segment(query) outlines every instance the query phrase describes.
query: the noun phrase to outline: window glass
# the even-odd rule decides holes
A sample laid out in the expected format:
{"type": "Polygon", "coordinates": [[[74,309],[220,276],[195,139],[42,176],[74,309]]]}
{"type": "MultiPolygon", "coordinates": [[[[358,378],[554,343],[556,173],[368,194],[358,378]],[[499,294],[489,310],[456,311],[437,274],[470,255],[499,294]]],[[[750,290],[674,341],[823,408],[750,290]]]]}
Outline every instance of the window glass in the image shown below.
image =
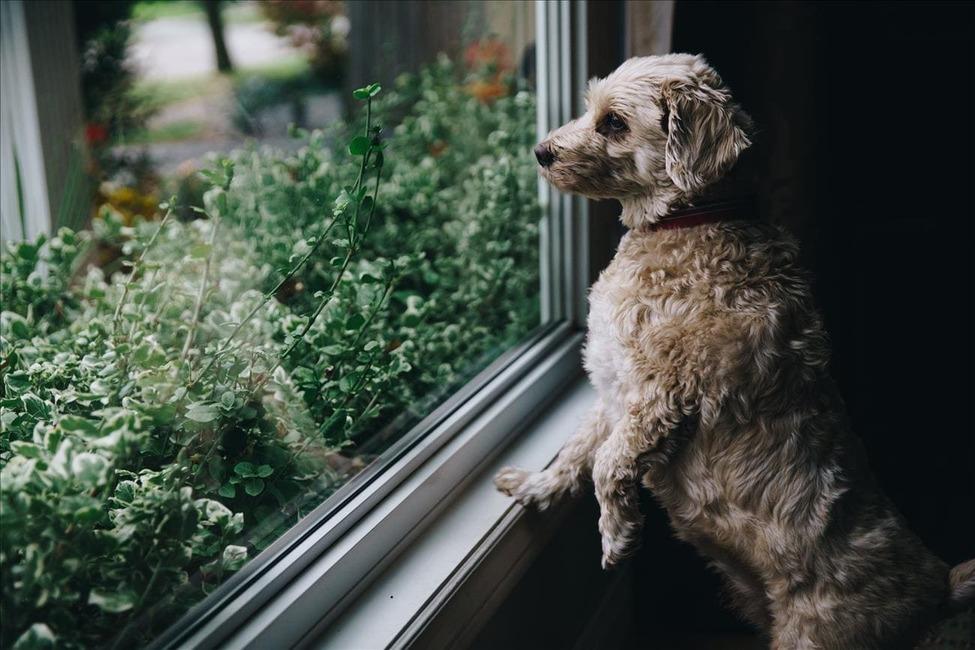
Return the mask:
{"type": "MultiPolygon", "coordinates": [[[[39,147],[50,192],[51,235],[26,241],[4,233],[0,458],[1,491],[2,647],[140,647],[153,639],[367,466],[467,381],[539,326],[539,204],[531,148],[535,138],[533,2],[397,2],[301,0],[175,2],[103,1],[20,5],[35,86],[59,89],[38,99],[39,147]],[[56,55],[42,45],[60,29],[73,36],[77,50],[56,55]]],[[[36,185],[24,145],[4,150],[4,164],[16,168],[18,193],[36,185]]],[[[5,201],[4,225],[36,219],[23,200],[5,201]]],[[[3,94],[31,91],[5,74],[3,94]]]]}

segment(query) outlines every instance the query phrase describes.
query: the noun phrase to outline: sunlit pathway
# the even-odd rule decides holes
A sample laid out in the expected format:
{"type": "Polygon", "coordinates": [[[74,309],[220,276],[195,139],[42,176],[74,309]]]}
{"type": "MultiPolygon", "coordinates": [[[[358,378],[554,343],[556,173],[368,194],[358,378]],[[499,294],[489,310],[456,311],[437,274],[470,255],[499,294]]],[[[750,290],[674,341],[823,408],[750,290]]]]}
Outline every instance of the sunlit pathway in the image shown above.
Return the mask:
{"type": "MultiPolygon", "coordinates": [[[[214,50],[211,36],[203,13],[193,15],[161,18],[136,25],[130,50],[130,58],[142,78],[148,80],[168,80],[203,76],[216,71],[214,50]]],[[[225,33],[229,52],[235,67],[244,68],[268,66],[299,54],[285,38],[275,34],[270,23],[262,21],[242,22],[227,20],[225,24],[225,33]]]]}
{"type": "MultiPolygon", "coordinates": [[[[164,177],[196,167],[185,163],[200,159],[209,151],[225,151],[241,146],[252,137],[241,131],[235,116],[240,110],[231,78],[217,76],[213,40],[203,12],[199,11],[185,15],[165,16],[135,23],[129,53],[129,61],[141,81],[159,85],[188,83],[200,87],[192,95],[161,107],[150,119],[147,126],[154,133],[192,124],[191,136],[151,142],[147,149],[157,171],[164,177]]],[[[224,11],[224,32],[234,69],[238,72],[278,68],[306,57],[285,38],[276,34],[272,23],[263,19],[259,9],[252,2],[228,5],[224,11]]],[[[294,115],[289,103],[263,108],[258,118],[263,130],[259,142],[278,148],[292,149],[300,144],[284,135],[294,115]]],[[[341,105],[335,93],[313,93],[304,96],[304,114],[309,125],[322,126],[340,117],[341,105]]],[[[121,144],[118,152],[139,151],[144,147],[138,144],[121,144]]]]}

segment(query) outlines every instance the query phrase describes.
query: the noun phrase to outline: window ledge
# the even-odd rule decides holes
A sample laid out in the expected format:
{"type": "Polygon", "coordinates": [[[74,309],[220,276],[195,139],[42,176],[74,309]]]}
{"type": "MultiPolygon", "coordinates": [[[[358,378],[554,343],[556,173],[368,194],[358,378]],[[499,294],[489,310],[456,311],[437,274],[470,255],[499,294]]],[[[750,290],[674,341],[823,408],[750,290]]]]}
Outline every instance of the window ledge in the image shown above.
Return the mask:
{"type": "MultiPolygon", "coordinates": [[[[499,465],[513,464],[536,469],[548,465],[595,396],[581,378],[581,333],[562,328],[553,331],[514,361],[478,393],[482,399],[461,406],[394,464],[386,474],[404,476],[388,491],[389,480],[372,482],[346,506],[351,511],[361,506],[365,512],[349,526],[321,526],[314,528],[192,630],[188,630],[177,646],[198,648],[339,647],[374,648],[407,645],[441,628],[443,621],[464,621],[469,630],[485,600],[520,574],[513,572],[540,548],[560,517],[559,508],[542,516],[529,515],[494,489],[491,478],[499,465]]],[[[338,514],[339,525],[349,519],[338,514]]],[[[444,628],[438,634],[454,633],[444,628]]]]}
{"type": "Polygon", "coordinates": [[[372,648],[407,647],[423,639],[420,645],[442,647],[453,644],[476,631],[511,586],[555,530],[566,509],[557,507],[541,516],[527,511],[494,488],[492,477],[500,467],[511,464],[537,470],[549,464],[596,397],[585,378],[580,378],[563,390],[561,394],[521,436],[467,484],[412,545],[387,567],[333,623],[308,635],[301,646],[308,648],[372,648]]]}

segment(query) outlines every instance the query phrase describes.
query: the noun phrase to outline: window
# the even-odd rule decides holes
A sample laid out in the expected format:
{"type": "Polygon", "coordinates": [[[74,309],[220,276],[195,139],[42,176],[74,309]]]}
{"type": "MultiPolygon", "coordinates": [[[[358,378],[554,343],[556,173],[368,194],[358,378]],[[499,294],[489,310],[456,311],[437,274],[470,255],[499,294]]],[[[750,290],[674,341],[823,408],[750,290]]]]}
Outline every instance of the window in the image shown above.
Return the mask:
{"type": "MultiPolygon", "coordinates": [[[[2,386],[2,645],[33,647],[54,639],[66,646],[181,644],[234,627],[264,599],[385,505],[384,527],[413,526],[445,495],[422,492],[398,510],[383,500],[528,371],[544,376],[549,392],[572,364],[539,362],[567,346],[578,315],[584,248],[570,200],[539,189],[530,152],[538,131],[567,117],[570,84],[568,5],[524,2],[410,3],[269,0],[265,2],[89,2],[72,5],[4,3],[4,96],[23,92],[35,104],[4,105],[3,259],[2,386]],[[77,52],[51,52],[41,45],[59,29],[78,34],[77,52]]],[[[330,596],[337,603],[393,546],[378,526],[352,551],[330,596]]],[[[450,486],[507,434],[495,432],[466,449],[465,464],[452,465],[450,486]]]]}

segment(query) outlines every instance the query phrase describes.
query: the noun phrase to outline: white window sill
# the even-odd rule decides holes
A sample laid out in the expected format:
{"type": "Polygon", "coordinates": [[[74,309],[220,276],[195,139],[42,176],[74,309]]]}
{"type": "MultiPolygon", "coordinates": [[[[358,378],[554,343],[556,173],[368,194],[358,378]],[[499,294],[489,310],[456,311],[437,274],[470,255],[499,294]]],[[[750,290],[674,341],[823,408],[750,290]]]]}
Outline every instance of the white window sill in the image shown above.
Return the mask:
{"type": "Polygon", "coordinates": [[[487,615],[537,550],[541,549],[564,510],[556,508],[542,516],[529,514],[494,489],[492,478],[497,468],[508,463],[538,470],[550,463],[595,397],[581,375],[581,335],[563,325],[543,336],[476,393],[481,399],[461,406],[405,452],[383,475],[347,500],[332,519],[308,529],[260,571],[194,623],[187,624],[179,639],[162,644],[167,647],[238,648],[333,647],[363,649],[401,647],[432,635],[451,639],[474,628],[487,615]],[[363,516],[350,522],[357,509],[363,516]]]}
{"type": "Polygon", "coordinates": [[[323,630],[310,633],[301,645],[310,648],[359,648],[366,649],[409,646],[422,635],[426,646],[432,637],[438,639],[437,646],[452,644],[475,628],[471,623],[485,619],[509,585],[544,543],[560,519],[559,508],[542,516],[530,513],[494,489],[492,476],[504,464],[539,470],[550,463],[596,397],[585,378],[581,378],[563,390],[538,420],[479,474],[475,476],[423,532],[340,616],[323,630]],[[489,564],[498,570],[482,570],[489,564]],[[437,616],[449,610],[451,616],[437,616]],[[477,580],[469,579],[476,572],[477,580]]]}

